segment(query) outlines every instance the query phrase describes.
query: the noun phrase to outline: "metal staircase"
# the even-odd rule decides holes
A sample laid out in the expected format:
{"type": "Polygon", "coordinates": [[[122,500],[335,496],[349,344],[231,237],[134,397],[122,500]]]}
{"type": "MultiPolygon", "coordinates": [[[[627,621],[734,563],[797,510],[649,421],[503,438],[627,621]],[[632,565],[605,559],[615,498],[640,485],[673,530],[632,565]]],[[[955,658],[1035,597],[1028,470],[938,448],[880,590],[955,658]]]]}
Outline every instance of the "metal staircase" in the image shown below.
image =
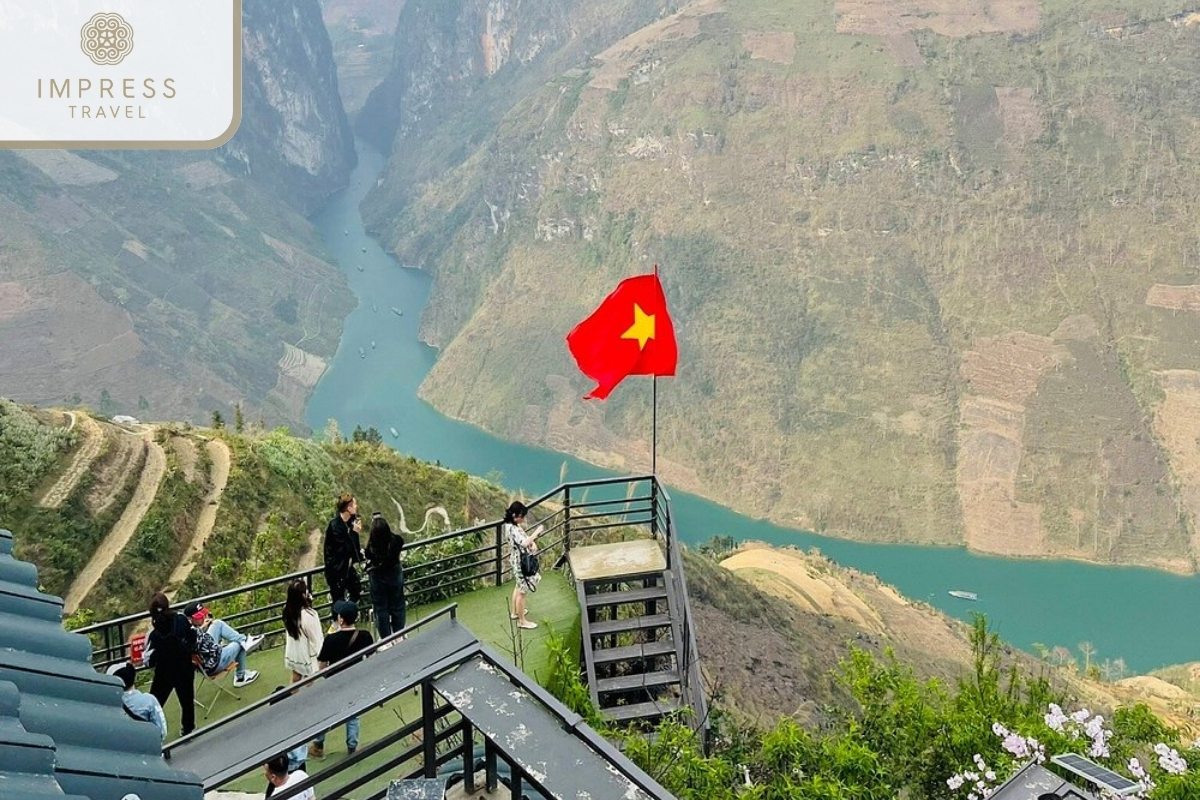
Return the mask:
{"type": "Polygon", "coordinates": [[[680,610],[673,601],[670,585],[673,576],[666,569],[649,574],[577,581],[582,618],[584,660],[593,702],[606,718],[621,722],[655,722],[665,714],[678,710],[684,705],[681,666],[686,662],[679,622],[680,610]]]}

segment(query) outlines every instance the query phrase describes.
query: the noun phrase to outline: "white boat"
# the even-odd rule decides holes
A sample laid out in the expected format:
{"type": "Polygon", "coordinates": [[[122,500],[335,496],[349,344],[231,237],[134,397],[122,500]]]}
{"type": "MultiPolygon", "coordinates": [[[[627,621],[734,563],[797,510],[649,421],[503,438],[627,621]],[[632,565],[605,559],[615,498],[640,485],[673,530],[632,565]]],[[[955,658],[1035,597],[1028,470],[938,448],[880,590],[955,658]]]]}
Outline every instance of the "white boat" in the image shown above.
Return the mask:
{"type": "Polygon", "coordinates": [[[978,597],[977,593],[963,590],[949,590],[948,594],[957,598],[972,601],[977,601],[978,597]]]}
{"type": "Polygon", "coordinates": [[[376,343],[373,339],[371,342],[371,348],[374,349],[376,348],[376,343]]]}
{"type": "Polygon", "coordinates": [[[358,265],[356,265],[358,270],[358,271],[362,272],[364,271],[364,267],[360,264],[358,265]]]}
{"type": "Polygon", "coordinates": [[[389,429],[391,434],[394,438],[398,438],[398,432],[396,428],[394,427],[390,427],[389,429]]]}
{"type": "Polygon", "coordinates": [[[360,358],[365,358],[365,353],[364,349],[360,346],[359,351],[360,358]]]}
{"type": "Polygon", "coordinates": [[[391,309],[396,315],[401,316],[403,315],[403,311],[400,309],[396,307],[391,307],[391,309]]]}

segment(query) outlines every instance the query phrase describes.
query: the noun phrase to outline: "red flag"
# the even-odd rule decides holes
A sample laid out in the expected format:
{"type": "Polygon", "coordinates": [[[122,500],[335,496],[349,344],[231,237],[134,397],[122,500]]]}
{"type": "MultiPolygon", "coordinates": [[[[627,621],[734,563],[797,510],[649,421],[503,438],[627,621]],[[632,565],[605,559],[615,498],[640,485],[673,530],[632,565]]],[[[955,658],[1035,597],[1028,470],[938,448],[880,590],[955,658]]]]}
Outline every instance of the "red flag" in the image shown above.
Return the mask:
{"type": "Polygon", "coordinates": [[[674,375],[677,361],[677,346],[663,291],[656,272],[623,280],[589,317],[577,325],[566,337],[568,347],[582,372],[599,385],[584,398],[605,399],[627,375],[674,375]]]}

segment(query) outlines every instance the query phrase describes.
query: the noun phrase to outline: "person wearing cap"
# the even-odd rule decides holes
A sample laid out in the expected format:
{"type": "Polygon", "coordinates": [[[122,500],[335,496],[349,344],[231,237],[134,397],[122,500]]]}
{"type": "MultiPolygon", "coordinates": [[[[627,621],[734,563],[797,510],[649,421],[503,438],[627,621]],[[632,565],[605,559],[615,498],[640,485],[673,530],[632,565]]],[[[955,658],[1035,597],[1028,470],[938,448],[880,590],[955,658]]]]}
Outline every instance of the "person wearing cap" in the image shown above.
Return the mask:
{"type": "MultiPolygon", "coordinates": [[[[333,664],[336,671],[359,662],[360,658],[350,659],[353,654],[371,646],[375,642],[370,632],[355,628],[358,616],[357,604],[347,600],[340,600],[333,604],[333,612],[338,630],[325,637],[321,650],[317,657],[319,669],[328,670],[333,664]]],[[[359,741],[360,722],[358,717],[353,717],[346,721],[346,742],[348,755],[356,751],[359,741]]],[[[309,756],[315,758],[322,758],[324,754],[324,732],[310,745],[309,756]]]]}
{"type": "Polygon", "coordinates": [[[237,661],[234,683],[236,689],[248,685],[258,678],[259,672],[246,668],[246,656],[262,642],[263,636],[249,636],[242,634],[222,620],[214,618],[207,608],[197,603],[191,603],[184,610],[185,616],[196,629],[196,642],[195,653],[199,656],[201,669],[210,677],[224,671],[232,662],[237,661]]]}
{"type": "Polygon", "coordinates": [[[124,685],[122,703],[129,715],[137,719],[155,724],[159,731],[161,739],[165,741],[167,734],[167,724],[161,704],[153,695],[139,691],[134,687],[136,676],[136,669],[130,662],[110,666],[107,674],[120,678],[124,685]]]}

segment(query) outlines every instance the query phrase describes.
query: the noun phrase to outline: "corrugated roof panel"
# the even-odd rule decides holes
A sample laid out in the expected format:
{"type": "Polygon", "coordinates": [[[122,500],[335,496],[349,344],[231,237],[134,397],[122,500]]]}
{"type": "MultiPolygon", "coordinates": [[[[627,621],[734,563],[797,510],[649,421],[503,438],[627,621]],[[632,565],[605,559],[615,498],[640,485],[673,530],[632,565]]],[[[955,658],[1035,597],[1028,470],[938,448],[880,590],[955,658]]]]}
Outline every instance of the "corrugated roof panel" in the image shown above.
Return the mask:
{"type": "Polygon", "coordinates": [[[202,786],[196,776],[173,769],[162,759],[157,728],[129,717],[121,707],[121,686],[118,679],[95,672],[90,663],[91,643],[86,637],[65,631],[61,626],[62,600],[37,591],[36,569],[12,558],[12,534],[0,529],[0,799],[72,796],[73,800],[118,800],[131,793],[145,800],[202,800],[202,786]]]}

